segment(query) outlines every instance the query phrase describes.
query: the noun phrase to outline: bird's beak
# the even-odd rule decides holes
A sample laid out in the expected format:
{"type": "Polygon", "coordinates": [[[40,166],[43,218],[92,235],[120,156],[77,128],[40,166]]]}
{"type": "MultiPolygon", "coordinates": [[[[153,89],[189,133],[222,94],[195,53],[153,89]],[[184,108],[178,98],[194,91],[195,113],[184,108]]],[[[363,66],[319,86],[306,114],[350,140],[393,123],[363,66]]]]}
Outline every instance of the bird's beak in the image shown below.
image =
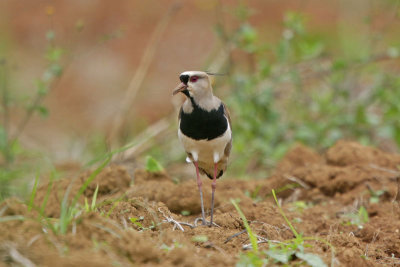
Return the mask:
{"type": "Polygon", "coordinates": [[[180,92],[182,92],[186,90],[188,86],[186,85],[187,84],[181,83],[174,89],[173,94],[173,96],[179,93],[180,92]]]}

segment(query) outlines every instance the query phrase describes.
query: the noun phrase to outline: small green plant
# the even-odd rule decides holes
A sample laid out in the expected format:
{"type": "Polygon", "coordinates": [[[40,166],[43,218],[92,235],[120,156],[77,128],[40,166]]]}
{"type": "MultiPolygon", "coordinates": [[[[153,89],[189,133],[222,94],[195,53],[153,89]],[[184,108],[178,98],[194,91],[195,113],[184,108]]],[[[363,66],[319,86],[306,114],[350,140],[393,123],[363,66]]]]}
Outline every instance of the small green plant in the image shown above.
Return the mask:
{"type": "Polygon", "coordinates": [[[197,236],[193,236],[192,239],[193,242],[203,243],[208,241],[208,237],[205,235],[195,235],[197,236]]]}
{"type": "Polygon", "coordinates": [[[326,241],[318,238],[303,237],[298,234],[296,230],[286,216],[278,202],[274,190],[271,191],[277,204],[279,211],[292,231],[296,238],[294,239],[276,244],[269,242],[269,250],[265,251],[259,251],[257,238],[250,227],[246,218],[235,201],[231,199],[231,202],[238,212],[244,223],[247,232],[251,241],[252,247],[252,251],[245,254],[241,254],[240,259],[236,266],[264,266],[272,260],[274,263],[288,264],[296,258],[301,260],[306,264],[313,267],[327,266],[318,255],[305,252],[304,248],[308,246],[305,242],[307,240],[313,240],[322,242],[330,246],[333,252],[333,246],[326,241]]]}
{"type": "Polygon", "coordinates": [[[248,222],[244,214],[239,207],[236,200],[232,199],[231,198],[231,202],[239,214],[244,224],[246,230],[248,234],[249,238],[251,242],[253,252],[256,254],[258,254],[258,245],[257,238],[250,227],[248,222]]]}
{"type": "Polygon", "coordinates": [[[251,198],[252,198],[253,201],[257,203],[258,202],[262,200],[263,199],[259,194],[259,192],[261,188],[261,186],[257,186],[254,190],[250,192],[251,191],[245,191],[245,195],[251,198]]]}
{"type": "Polygon", "coordinates": [[[278,201],[274,190],[272,190],[272,194],[276,203],[278,207],[279,212],[285,220],[291,230],[295,236],[295,238],[291,240],[281,243],[277,245],[270,244],[270,250],[266,252],[268,256],[276,262],[287,264],[292,260],[294,256],[302,260],[307,264],[314,267],[319,266],[327,266],[322,260],[319,256],[311,253],[305,253],[304,248],[311,245],[306,244],[305,241],[310,240],[318,241],[323,243],[329,246],[334,254],[334,249],[332,245],[326,241],[322,239],[313,237],[304,237],[298,233],[289,220],[283,210],[278,201]]]}
{"type": "Polygon", "coordinates": [[[231,202],[239,214],[244,224],[246,231],[248,234],[251,244],[252,251],[249,252],[244,254],[241,254],[240,259],[236,266],[256,266],[256,267],[265,265],[268,261],[264,256],[263,258],[261,253],[259,253],[258,247],[258,243],[256,235],[253,232],[244,214],[241,210],[238,205],[237,200],[231,199],[231,202]]]}
{"type": "MultiPolygon", "coordinates": [[[[59,223],[58,227],[55,228],[57,233],[64,234],[67,232],[69,225],[75,217],[75,216],[79,214],[79,209],[76,205],[80,197],[86,189],[90,184],[97,176],[110,162],[111,158],[107,158],[99,167],[97,167],[85,181],[78,191],[75,195],[70,204],[68,202],[68,198],[70,187],[68,187],[64,195],[63,200],[61,204],[61,209],[59,223]]],[[[92,203],[92,207],[95,208],[96,198],[97,197],[93,196],[92,203]]]]}
{"type": "Polygon", "coordinates": [[[183,246],[182,244],[178,242],[174,242],[171,246],[167,246],[164,242],[160,247],[160,249],[161,249],[168,252],[174,249],[175,248],[182,248],[183,246]]]}
{"type": "Polygon", "coordinates": [[[146,159],[146,170],[149,172],[159,172],[163,170],[163,168],[159,162],[157,160],[150,156],[147,156],[146,159]]]}
{"type": "Polygon", "coordinates": [[[360,228],[363,228],[363,225],[369,221],[369,216],[367,211],[364,206],[360,206],[360,207],[356,213],[352,212],[353,213],[348,213],[343,216],[347,219],[348,219],[347,224],[352,225],[357,225],[359,229],[360,228]]]}
{"type": "Polygon", "coordinates": [[[106,218],[107,218],[111,215],[112,211],[116,208],[119,202],[118,200],[116,201],[114,201],[112,206],[108,212],[107,211],[106,218]]]}
{"type": "Polygon", "coordinates": [[[192,213],[190,211],[186,210],[182,210],[181,213],[183,216],[188,216],[192,213]]]}
{"type": "Polygon", "coordinates": [[[253,251],[249,251],[251,252],[243,253],[240,256],[240,257],[239,261],[236,263],[236,267],[256,267],[267,266],[267,265],[269,262],[267,257],[265,257],[266,255],[262,255],[265,256],[263,257],[254,253],[253,251]]]}
{"type": "Polygon", "coordinates": [[[313,267],[320,267],[327,266],[319,256],[315,254],[309,253],[304,252],[304,240],[300,239],[295,239],[288,243],[284,243],[277,245],[271,244],[269,250],[265,253],[270,259],[277,263],[285,264],[289,264],[293,259],[297,258],[302,260],[306,264],[313,267]]]}
{"type": "Polygon", "coordinates": [[[141,231],[152,230],[156,229],[159,224],[156,224],[152,219],[151,224],[152,225],[146,226],[144,226],[141,222],[145,221],[144,220],[144,216],[139,216],[141,217],[130,217],[129,219],[137,228],[137,230],[141,231]]]}
{"type": "Polygon", "coordinates": [[[97,194],[98,194],[99,185],[97,184],[95,191],[93,195],[91,205],[89,206],[87,198],[85,196],[85,208],[86,212],[94,211],[96,207],[97,194]]]}
{"type": "Polygon", "coordinates": [[[307,203],[304,201],[296,201],[292,203],[292,207],[289,209],[292,211],[297,211],[301,213],[306,209],[310,207],[312,205],[308,203],[307,203]]]}
{"type": "Polygon", "coordinates": [[[64,195],[63,199],[61,203],[60,216],[58,223],[55,224],[55,228],[58,233],[62,234],[66,234],[68,227],[71,222],[72,221],[75,209],[72,207],[68,205],[68,198],[71,186],[68,186],[68,187],[64,195]]]}
{"type": "Polygon", "coordinates": [[[39,183],[39,173],[37,173],[35,178],[34,185],[32,189],[32,190],[29,201],[28,206],[28,211],[31,211],[33,206],[34,200],[36,195],[38,183],[39,183]]]}
{"type": "MultiPolygon", "coordinates": [[[[39,212],[41,216],[44,216],[45,212],[44,213],[47,203],[48,199],[50,195],[55,177],[55,172],[51,172],[50,175],[49,182],[47,188],[46,193],[40,208],[39,212]]],[[[32,193],[33,195],[33,191],[32,189],[32,193]]]]}
{"type": "Polygon", "coordinates": [[[80,186],[79,190],[73,199],[72,204],[70,205],[75,206],[79,198],[83,193],[89,185],[97,176],[109,163],[111,161],[111,157],[106,158],[101,165],[94,170],[91,174],[85,181],[81,187],[80,186]]]}
{"type": "Polygon", "coordinates": [[[380,197],[386,193],[388,191],[386,190],[376,190],[376,191],[369,187],[368,186],[368,191],[370,195],[370,199],[369,202],[372,203],[379,203],[380,199],[380,197]]]}
{"type": "Polygon", "coordinates": [[[276,203],[278,207],[278,209],[280,213],[285,220],[288,225],[293,233],[295,235],[296,239],[301,238],[301,237],[297,232],[296,230],[286,216],[283,210],[278,201],[276,196],[275,191],[276,190],[272,189],[272,194],[276,203]]]}
{"type": "Polygon", "coordinates": [[[71,187],[72,186],[68,186],[65,193],[60,205],[60,216],[58,219],[48,218],[45,213],[46,205],[52,189],[53,189],[53,185],[55,174],[54,172],[51,173],[45,196],[42,203],[40,207],[36,207],[33,203],[34,198],[36,194],[36,190],[37,182],[35,181],[36,186],[32,190],[31,196],[28,205],[28,209],[33,209],[38,210],[39,214],[37,219],[43,223],[45,227],[51,230],[55,234],[66,234],[71,223],[79,217],[82,214],[82,210],[87,212],[95,210],[96,206],[96,202],[98,193],[98,186],[97,186],[92,199],[91,205],[89,205],[86,198],[84,206],[77,205],[80,197],[89,185],[104,168],[108,165],[110,158],[108,158],[98,167],[96,168],[86,180],[72,199],[70,202],[69,198],[71,187]]]}
{"type": "Polygon", "coordinates": [[[144,217],[142,216],[138,218],[134,217],[130,217],[129,219],[132,223],[138,227],[139,227],[139,230],[144,228],[142,224],[139,222],[144,220],[144,217]]]}

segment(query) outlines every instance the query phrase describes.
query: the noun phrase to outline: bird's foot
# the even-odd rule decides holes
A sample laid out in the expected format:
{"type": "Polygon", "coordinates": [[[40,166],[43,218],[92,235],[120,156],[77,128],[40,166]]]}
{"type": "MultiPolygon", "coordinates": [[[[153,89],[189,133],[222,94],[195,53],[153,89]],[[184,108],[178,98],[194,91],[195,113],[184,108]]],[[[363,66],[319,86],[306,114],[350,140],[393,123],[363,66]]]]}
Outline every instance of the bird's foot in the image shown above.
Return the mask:
{"type": "Polygon", "coordinates": [[[194,227],[201,226],[199,225],[204,226],[210,226],[210,227],[213,226],[220,227],[219,225],[214,222],[213,222],[211,226],[211,223],[211,222],[206,220],[205,218],[199,217],[195,219],[194,223],[194,227]],[[199,224],[199,222],[200,221],[203,223],[199,224]]]}

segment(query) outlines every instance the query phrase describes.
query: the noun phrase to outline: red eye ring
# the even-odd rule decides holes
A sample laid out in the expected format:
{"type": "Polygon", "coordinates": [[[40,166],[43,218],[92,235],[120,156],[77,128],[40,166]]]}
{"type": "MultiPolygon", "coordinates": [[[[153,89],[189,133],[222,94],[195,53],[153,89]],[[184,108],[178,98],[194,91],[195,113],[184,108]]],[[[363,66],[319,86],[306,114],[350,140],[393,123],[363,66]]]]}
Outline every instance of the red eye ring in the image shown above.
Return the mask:
{"type": "Polygon", "coordinates": [[[197,76],[193,76],[190,78],[190,82],[196,82],[197,81],[199,77],[197,76]]]}

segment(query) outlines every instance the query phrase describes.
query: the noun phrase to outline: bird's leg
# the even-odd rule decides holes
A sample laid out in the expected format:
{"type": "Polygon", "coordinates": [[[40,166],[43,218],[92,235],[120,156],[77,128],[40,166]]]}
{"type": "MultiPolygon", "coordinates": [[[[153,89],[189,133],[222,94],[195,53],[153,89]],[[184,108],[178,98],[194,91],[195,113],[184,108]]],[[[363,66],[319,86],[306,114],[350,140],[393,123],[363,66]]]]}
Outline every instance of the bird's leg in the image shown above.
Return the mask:
{"type": "Polygon", "coordinates": [[[199,174],[198,161],[194,162],[195,168],[196,166],[197,183],[200,194],[201,205],[202,217],[202,221],[203,221],[202,225],[205,225],[206,223],[204,208],[203,199],[202,186],[202,182],[199,174]]]}
{"type": "Polygon", "coordinates": [[[214,163],[214,175],[212,183],[212,193],[211,210],[211,216],[210,225],[209,224],[210,228],[213,224],[213,219],[214,203],[214,197],[216,186],[217,169],[217,163],[214,163]]]}

